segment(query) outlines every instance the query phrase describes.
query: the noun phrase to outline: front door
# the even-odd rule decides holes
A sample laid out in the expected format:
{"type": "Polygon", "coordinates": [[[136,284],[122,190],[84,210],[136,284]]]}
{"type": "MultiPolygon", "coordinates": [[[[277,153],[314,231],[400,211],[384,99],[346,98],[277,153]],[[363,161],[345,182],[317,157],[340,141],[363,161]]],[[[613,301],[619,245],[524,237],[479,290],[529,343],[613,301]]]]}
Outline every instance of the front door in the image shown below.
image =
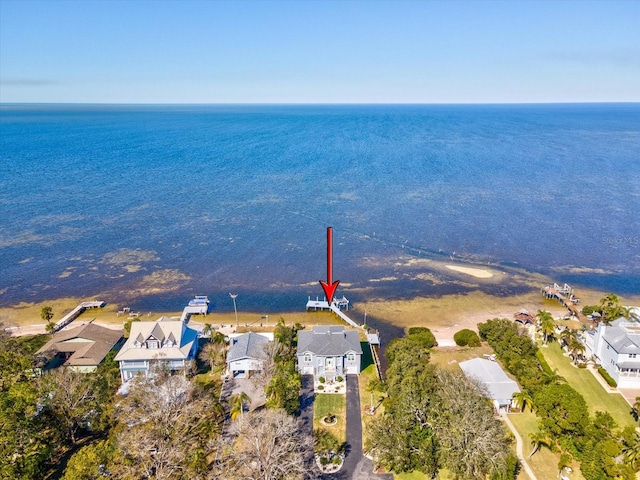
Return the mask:
{"type": "Polygon", "coordinates": [[[332,357],[327,357],[325,361],[325,368],[328,370],[333,370],[335,367],[335,359],[332,357]]]}

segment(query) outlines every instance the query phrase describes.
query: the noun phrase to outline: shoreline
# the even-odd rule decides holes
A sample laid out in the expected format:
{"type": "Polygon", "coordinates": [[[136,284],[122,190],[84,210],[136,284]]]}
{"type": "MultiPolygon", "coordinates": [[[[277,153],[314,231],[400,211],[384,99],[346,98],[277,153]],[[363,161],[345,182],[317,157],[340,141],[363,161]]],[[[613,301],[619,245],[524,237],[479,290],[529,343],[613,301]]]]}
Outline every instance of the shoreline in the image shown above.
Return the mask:
{"type": "MultiPolygon", "coordinates": [[[[380,298],[361,302],[348,310],[347,315],[359,324],[367,323],[371,327],[392,336],[398,336],[410,327],[423,326],[431,329],[441,346],[448,346],[452,343],[454,334],[464,328],[477,329],[477,324],[496,317],[513,319],[513,314],[524,308],[533,314],[541,309],[550,311],[555,318],[563,318],[568,311],[556,301],[545,299],[538,289],[528,293],[502,296],[491,295],[478,290],[472,292],[435,296],[418,296],[406,299],[392,300],[380,298]]],[[[64,298],[36,303],[21,303],[12,307],[0,308],[0,321],[16,336],[45,333],[45,324],[40,317],[40,309],[45,305],[54,308],[54,323],[83,300],[76,298],[64,298]]],[[[238,327],[272,328],[281,317],[287,324],[300,323],[306,326],[324,323],[341,323],[337,317],[328,312],[306,312],[302,306],[300,311],[271,312],[267,314],[238,310],[238,327]]],[[[107,304],[103,309],[85,311],[71,326],[91,321],[112,328],[122,327],[129,317],[117,316],[118,304],[109,304],[107,298],[107,304]]],[[[207,323],[235,327],[236,319],[233,311],[213,311],[206,316],[196,315],[191,318],[193,323],[203,325],[207,323]]],[[[579,290],[580,305],[596,305],[607,292],[591,290],[579,290]]],[[[181,317],[181,311],[140,312],[141,320],[156,320],[161,316],[181,317]]],[[[621,297],[624,305],[640,305],[640,295],[621,297]]],[[[385,343],[392,339],[386,336],[385,343]]]]}

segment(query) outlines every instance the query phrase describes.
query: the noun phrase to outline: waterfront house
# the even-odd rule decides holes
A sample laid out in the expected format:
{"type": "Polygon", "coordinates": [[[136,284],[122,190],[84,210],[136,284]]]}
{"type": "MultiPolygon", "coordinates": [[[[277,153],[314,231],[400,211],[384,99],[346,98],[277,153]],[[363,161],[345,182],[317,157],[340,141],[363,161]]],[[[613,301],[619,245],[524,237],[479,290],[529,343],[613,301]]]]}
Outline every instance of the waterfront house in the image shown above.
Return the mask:
{"type": "Polygon", "coordinates": [[[272,339],[272,334],[261,334],[249,332],[231,338],[226,360],[227,366],[227,371],[232,377],[239,378],[250,378],[251,375],[261,371],[263,367],[264,356],[266,355],[265,348],[266,344],[272,339]]]}
{"type": "Polygon", "coordinates": [[[342,326],[314,326],[311,331],[305,330],[298,331],[297,361],[299,371],[303,374],[311,374],[317,377],[323,376],[328,381],[347,374],[360,374],[362,351],[358,330],[347,330],[342,326]]]}
{"type": "Polygon", "coordinates": [[[52,339],[40,348],[35,355],[46,361],[48,369],[63,366],[79,372],[90,372],[95,371],[97,367],[111,350],[119,346],[124,332],[122,329],[112,329],[99,326],[90,322],[77,327],[62,330],[54,334],[52,339]]]}
{"type": "Polygon", "coordinates": [[[140,372],[147,374],[153,361],[162,361],[167,368],[172,371],[178,371],[184,368],[188,361],[194,360],[196,356],[198,345],[197,331],[187,326],[184,322],[166,317],[162,317],[156,321],[141,321],[132,323],[129,338],[114,359],[119,362],[122,381],[124,382],[130,379],[140,372]]]}
{"type": "Polygon", "coordinates": [[[584,340],[586,349],[585,353],[587,357],[593,359],[595,363],[603,367],[616,382],[619,388],[640,388],[640,323],[636,321],[629,321],[624,318],[620,318],[608,325],[601,321],[596,328],[585,333],[584,340]]]}
{"type": "Polygon", "coordinates": [[[491,400],[497,412],[503,411],[508,412],[513,405],[513,394],[520,392],[517,383],[509,378],[498,363],[488,359],[476,358],[458,363],[466,377],[473,379],[478,382],[486,388],[486,393],[491,400]]]}

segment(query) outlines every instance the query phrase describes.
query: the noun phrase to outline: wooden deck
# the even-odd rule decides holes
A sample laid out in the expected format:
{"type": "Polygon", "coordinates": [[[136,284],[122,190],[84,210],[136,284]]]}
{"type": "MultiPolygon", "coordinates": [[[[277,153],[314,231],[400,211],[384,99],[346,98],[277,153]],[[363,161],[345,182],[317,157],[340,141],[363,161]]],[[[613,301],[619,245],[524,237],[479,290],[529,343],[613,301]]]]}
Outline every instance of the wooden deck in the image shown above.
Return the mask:
{"type": "Polygon", "coordinates": [[[571,314],[577,317],[580,317],[581,313],[576,305],[580,302],[579,298],[575,297],[572,288],[566,282],[563,287],[555,283],[552,285],[547,285],[542,289],[542,293],[545,298],[557,300],[559,302],[568,309],[571,314]]]}

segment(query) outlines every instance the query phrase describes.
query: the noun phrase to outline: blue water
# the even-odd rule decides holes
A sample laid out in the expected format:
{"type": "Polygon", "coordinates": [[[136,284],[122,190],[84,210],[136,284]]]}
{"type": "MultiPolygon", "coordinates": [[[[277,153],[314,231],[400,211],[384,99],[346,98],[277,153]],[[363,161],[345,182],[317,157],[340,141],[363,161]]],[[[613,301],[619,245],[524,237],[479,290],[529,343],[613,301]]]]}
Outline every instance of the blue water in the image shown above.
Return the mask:
{"type": "MultiPolygon", "coordinates": [[[[317,281],[326,277],[326,226],[334,228],[334,277],[344,282],[337,292],[359,300],[376,297],[401,298],[486,287],[458,284],[435,284],[419,278],[419,271],[399,268],[409,258],[452,259],[549,275],[555,279],[623,294],[640,293],[640,104],[464,106],[58,106],[0,105],[0,305],[65,296],[103,296],[107,302],[125,302],[157,309],[163,305],[180,309],[193,294],[208,294],[224,309],[231,307],[228,292],[235,291],[245,310],[269,311],[303,307],[307,295],[322,295],[317,281]]],[[[498,293],[513,293],[503,285],[498,293]]]]}

